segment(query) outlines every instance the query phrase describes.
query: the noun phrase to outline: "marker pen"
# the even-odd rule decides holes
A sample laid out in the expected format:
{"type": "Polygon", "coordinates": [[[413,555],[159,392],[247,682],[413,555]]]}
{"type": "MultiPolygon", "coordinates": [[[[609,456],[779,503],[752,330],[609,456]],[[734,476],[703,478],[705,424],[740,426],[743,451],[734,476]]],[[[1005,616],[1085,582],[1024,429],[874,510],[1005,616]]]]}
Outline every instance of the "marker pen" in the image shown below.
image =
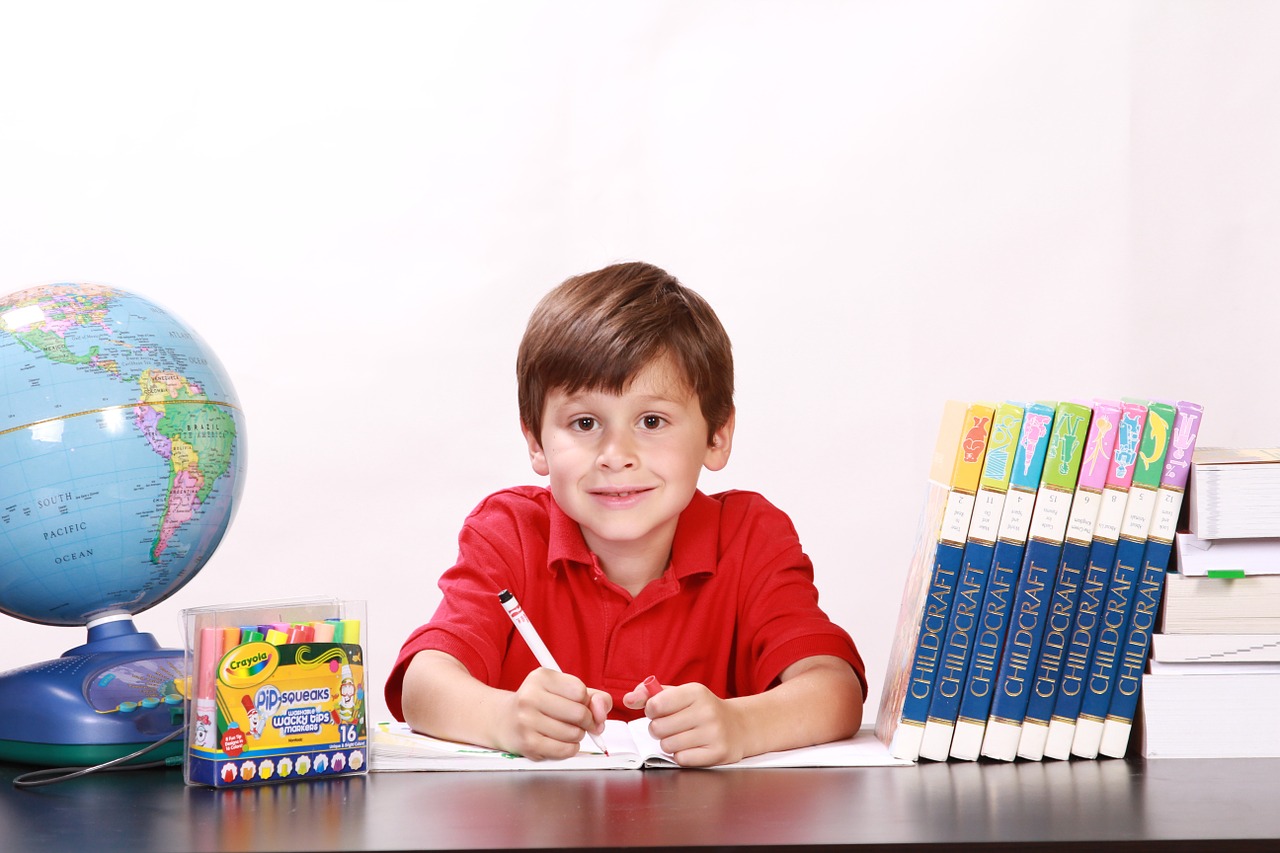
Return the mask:
{"type": "MultiPolygon", "coordinates": [[[[540,666],[559,672],[564,672],[556,662],[511,591],[503,589],[498,595],[499,600],[519,632],[533,653],[540,666]]],[[[608,752],[596,736],[589,732],[588,736],[598,749],[607,756],[608,752]]]]}
{"type": "Polygon", "coordinates": [[[331,622],[318,621],[311,624],[314,634],[314,641],[321,642],[325,643],[334,641],[335,627],[331,622]]]}
{"type": "Polygon", "coordinates": [[[649,698],[654,697],[663,690],[663,686],[655,676],[651,675],[643,681],[643,686],[648,694],[649,698]]]}
{"type": "Polygon", "coordinates": [[[196,723],[194,727],[193,744],[197,747],[212,749],[217,747],[216,716],[216,704],[214,696],[214,685],[216,678],[216,667],[221,656],[219,648],[222,641],[222,630],[215,627],[201,628],[197,652],[198,657],[197,684],[195,708],[196,723]]]}

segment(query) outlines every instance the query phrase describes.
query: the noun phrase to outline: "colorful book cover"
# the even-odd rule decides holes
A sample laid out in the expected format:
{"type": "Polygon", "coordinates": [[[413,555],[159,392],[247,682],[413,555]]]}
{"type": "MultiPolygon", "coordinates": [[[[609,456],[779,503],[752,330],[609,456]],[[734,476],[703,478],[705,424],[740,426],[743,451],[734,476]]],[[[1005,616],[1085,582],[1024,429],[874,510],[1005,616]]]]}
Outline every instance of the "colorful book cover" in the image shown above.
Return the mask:
{"type": "Polygon", "coordinates": [[[1049,724],[1044,754],[1054,758],[1068,757],[1084,690],[1084,682],[1096,633],[1098,618],[1108,587],[1129,493],[1139,455],[1146,417],[1146,407],[1136,403],[1122,403],[1115,444],[1089,551],[1088,564],[1079,594],[1068,647],[1061,669],[1053,712],[1049,724]]]}
{"type": "Polygon", "coordinates": [[[1171,440],[1161,477],[1154,518],[1147,539],[1133,603],[1122,637],[1119,658],[1113,680],[1114,685],[1098,748],[1100,753],[1109,757],[1123,757],[1126,753],[1146,660],[1190,469],[1190,465],[1203,414],[1202,406],[1186,401],[1177,404],[1171,440]]]}
{"type": "Polygon", "coordinates": [[[1009,613],[1022,563],[1037,491],[1040,484],[1054,417],[1054,408],[1041,402],[1026,407],[1021,427],[1008,490],[1002,511],[999,531],[973,643],[973,651],[951,743],[951,757],[970,761],[978,759],[989,710],[1009,613]]]}
{"type": "Polygon", "coordinates": [[[1154,402],[1149,404],[1144,436],[1128,499],[1114,566],[1104,603],[1099,613],[1097,630],[1091,655],[1080,709],[1069,753],[1088,758],[1096,757],[1113,685],[1113,676],[1124,629],[1133,601],[1135,587],[1152,521],[1176,414],[1173,404],[1154,402]]]}
{"type": "Polygon", "coordinates": [[[971,426],[968,403],[949,401],[944,407],[932,458],[926,498],[906,579],[875,727],[877,737],[889,746],[900,745],[895,757],[917,758],[937,656],[942,646],[938,636],[945,626],[950,584],[945,574],[938,577],[938,589],[934,588],[936,557],[947,550],[942,537],[957,537],[955,530],[964,524],[955,541],[962,543],[967,535],[968,519],[981,469],[981,458],[966,462],[965,433],[971,426]],[[903,717],[910,698],[919,720],[903,717]],[[967,495],[961,486],[971,478],[972,486],[967,495]]]}
{"type": "Polygon", "coordinates": [[[1092,418],[1066,532],[1058,574],[1045,618],[1045,633],[1019,741],[1018,755],[1029,760],[1042,760],[1049,723],[1053,712],[1057,686],[1075,612],[1081,582],[1087,569],[1090,547],[1115,443],[1120,411],[1119,402],[1095,401],[1092,418]]]}
{"type": "Polygon", "coordinates": [[[963,557],[961,570],[953,597],[943,650],[937,672],[919,754],[921,758],[944,761],[948,757],[957,713],[971,656],[972,646],[1010,480],[1024,413],[1023,407],[1012,402],[996,406],[963,557]]]}
{"type": "Polygon", "coordinates": [[[983,740],[981,755],[1010,762],[1015,758],[1043,632],[1048,599],[1059,562],[1091,414],[1088,406],[1067,402],[1058,405],[1042,478],[1033,513],[1029,538],[1007,634],[994,696],[983,740]]]}

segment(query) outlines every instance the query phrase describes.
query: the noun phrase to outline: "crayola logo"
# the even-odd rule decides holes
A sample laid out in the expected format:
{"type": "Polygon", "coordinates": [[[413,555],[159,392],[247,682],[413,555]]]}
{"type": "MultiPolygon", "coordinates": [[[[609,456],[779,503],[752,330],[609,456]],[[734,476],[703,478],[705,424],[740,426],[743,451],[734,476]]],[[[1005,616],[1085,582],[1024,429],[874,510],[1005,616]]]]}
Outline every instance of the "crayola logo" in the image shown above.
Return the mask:
{"type": "Polygon", "coordinates": [[[219,678],[222,683],[235,688],[247,688],[255,686],[265,681],[273,675],[279,663],[278,649],[268,642],[251,642],[238,647],[223,658],[219,671],[219,678]]]}

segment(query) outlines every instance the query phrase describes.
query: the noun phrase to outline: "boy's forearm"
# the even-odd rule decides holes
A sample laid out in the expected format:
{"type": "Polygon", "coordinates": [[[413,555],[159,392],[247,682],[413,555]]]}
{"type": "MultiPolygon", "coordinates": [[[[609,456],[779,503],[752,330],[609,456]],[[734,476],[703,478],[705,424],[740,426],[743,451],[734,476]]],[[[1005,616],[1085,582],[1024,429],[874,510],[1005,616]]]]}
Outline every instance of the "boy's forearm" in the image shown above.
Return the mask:
{"type": "Polygon", "coordinates": [[[863,696],[860,682],[848,663],[836,657],[819,656],[800,660],[783,671],[779,685],[763,693],[729,700],[738,706],[745,722],[745,756],[827,742],[853,736],[862,724],[863,696]]]}
{"type": "Polygon", "coordinates": [[[507,710],[505,705],[511,694],[488,686],[472,677],[463,664],[451,656],[438,651],[422,651],[414,657],[405,673],[402,706],[405,720],[413,729],[441,738],[494,747],[498,746],[498,720],[507,710]]]}

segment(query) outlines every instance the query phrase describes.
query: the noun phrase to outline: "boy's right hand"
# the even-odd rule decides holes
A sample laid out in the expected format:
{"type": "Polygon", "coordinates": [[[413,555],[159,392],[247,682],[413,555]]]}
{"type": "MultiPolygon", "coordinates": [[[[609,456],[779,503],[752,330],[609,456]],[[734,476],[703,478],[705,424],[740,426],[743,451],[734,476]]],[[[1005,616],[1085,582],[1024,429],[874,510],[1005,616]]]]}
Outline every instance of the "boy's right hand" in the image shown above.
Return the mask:
{"type": "Polygon", "coordinates": [[[607,692],[590,689],[577,677],[541,667],[530,672],[516,692],[510,695],[511,705],[502,739],[504,749],[535,760],[568,758],[577,755],[584,733],[601,734],[613,700],[607,692]]]}

